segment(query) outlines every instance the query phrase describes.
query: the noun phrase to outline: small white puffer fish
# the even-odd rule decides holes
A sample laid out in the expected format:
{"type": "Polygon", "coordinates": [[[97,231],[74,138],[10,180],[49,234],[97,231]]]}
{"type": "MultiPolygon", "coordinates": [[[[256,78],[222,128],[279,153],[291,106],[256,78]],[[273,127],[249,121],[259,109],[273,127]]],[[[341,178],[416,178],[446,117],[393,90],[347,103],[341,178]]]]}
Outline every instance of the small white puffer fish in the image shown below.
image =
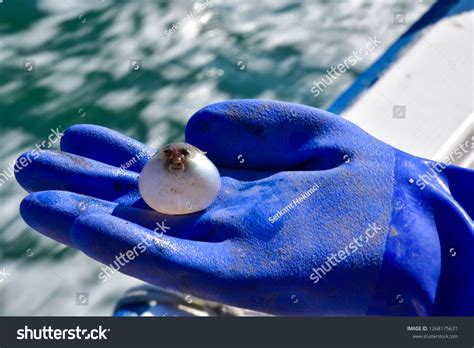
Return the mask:
{"type": "Polygon", "coordinates": [[[216,198],[221,186],[221,180],[219,172],[215,165],[208,159],[205,152],[190,144],[181,142],[164,145],[146,164],[139,175],[139,191],[144,201],[153,209],[161,213],[172,215],[181,215],[193,213],[206,209],[216,198]]]}

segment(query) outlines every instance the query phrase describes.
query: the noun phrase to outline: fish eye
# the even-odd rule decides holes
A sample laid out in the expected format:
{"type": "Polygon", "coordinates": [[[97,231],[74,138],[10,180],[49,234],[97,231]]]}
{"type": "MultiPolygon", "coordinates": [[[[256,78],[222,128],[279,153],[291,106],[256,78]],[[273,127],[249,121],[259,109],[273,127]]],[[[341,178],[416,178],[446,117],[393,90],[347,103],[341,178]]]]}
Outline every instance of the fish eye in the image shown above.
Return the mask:
{"type": "Polygon", "coordinates": [[[184,156],[189,156],[191,153],[190,149],[186,147],[185,147],[181,150],[181,154],[186,155],[184,156]]]}
{"type": "Polygon", "coordinates": [[[169,155],[171,152],[172,151],[168,148],[162,151],[167,155],[169,155]]]}

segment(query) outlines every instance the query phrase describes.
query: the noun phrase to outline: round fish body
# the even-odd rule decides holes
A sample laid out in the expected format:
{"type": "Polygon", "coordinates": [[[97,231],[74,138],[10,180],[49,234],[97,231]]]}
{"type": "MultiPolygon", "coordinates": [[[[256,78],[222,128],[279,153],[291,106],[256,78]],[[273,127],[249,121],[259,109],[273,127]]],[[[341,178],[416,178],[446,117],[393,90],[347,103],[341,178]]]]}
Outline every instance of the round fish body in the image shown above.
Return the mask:
{"type": "Polygon", "coordinates": [[[149,160],[142,170],[139,177],[139,191],[145,202],[153,209],[161,213],[172,215],[180,215],[194,213],[205,209],[214,201],[218,194],[221,186],[220,174],[214,164],[206,157],[204,152],[192,145],[182,142],[165,145],[149,160]]]}

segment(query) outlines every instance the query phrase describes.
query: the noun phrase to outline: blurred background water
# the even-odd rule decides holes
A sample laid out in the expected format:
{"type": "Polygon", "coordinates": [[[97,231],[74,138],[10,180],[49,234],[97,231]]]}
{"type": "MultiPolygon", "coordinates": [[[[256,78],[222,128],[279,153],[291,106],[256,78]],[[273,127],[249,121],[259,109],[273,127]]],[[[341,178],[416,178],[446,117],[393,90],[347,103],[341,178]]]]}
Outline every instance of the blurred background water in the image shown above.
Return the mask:
{"type": "MultiPolygon", "coordinates": [[[[47,139],[53,128],[63,130],[74,124],[91,123],[106,126],[153,145],[160,137],[168,141],[183,139],[184,125],[194,112],[207,104],[225,99],[246,98],[270,98],[325,108],[400,35],[428,9],[430,4],[426,0],[404,2],[343,0],[337,1],[190,1],[36,0],[0,0],[0,173],[8,169],[10,163],[22,153],[47,139]],[[363,48],[370,35],[383,43],[315,98],[311,92],[312,82],[324,76],[328,68],[344,61],[354,49],[363,48]],[[406,12],[406,23],[394,23],[394,12],[406,12]]],[[[0,185],[0,271],[6,274],[0,283],[0,315],[110,315],[117,300],[126,289],[140,281],[117,273],[104,284],[98,279],[100,265],[78,252],[58,244],[36,233],[20,219],[18,207],[25,194],[13,178],[0,185]]]]}

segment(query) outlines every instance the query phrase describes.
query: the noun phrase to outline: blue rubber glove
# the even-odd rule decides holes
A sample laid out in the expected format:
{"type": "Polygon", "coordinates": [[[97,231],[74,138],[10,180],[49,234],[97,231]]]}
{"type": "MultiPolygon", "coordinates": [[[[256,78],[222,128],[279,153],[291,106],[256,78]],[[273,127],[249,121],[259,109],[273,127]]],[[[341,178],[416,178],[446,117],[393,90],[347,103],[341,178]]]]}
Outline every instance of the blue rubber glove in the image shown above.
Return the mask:
{"type": "Polygon", "coordinates": [[[449,166],[429,182],[420,181],[418,175],[426,174],[434,163],[404,153],[372,137],[353,124],[331,113],[306,106],[263,100],[235,100],[210,105],[197,112],[190,120],[186,129],[186,140],[203,150],[218,167],[222,177],[222,188],[216,201],[205,211],[184,216],[169,216],[150,210],[140,198],[137,187],[139,173],[152,151],[140,143],[111,130],[91,125],[76,125],[67,130],[61,141],[61,152],[46,151],[37,156],[31,153],[22,155],[32,162],[16,174],[18,182],[30,193],[21,204],[21,215],[30,226],[46,236],[80,250],[98,261],[157,286],[211,300],[273,314],[324,315],[474,315],[474,238],[472,217],[474,213],[473,171],[449,166]],[[116,169],[127,163],[127,170],[116,169]]]}

